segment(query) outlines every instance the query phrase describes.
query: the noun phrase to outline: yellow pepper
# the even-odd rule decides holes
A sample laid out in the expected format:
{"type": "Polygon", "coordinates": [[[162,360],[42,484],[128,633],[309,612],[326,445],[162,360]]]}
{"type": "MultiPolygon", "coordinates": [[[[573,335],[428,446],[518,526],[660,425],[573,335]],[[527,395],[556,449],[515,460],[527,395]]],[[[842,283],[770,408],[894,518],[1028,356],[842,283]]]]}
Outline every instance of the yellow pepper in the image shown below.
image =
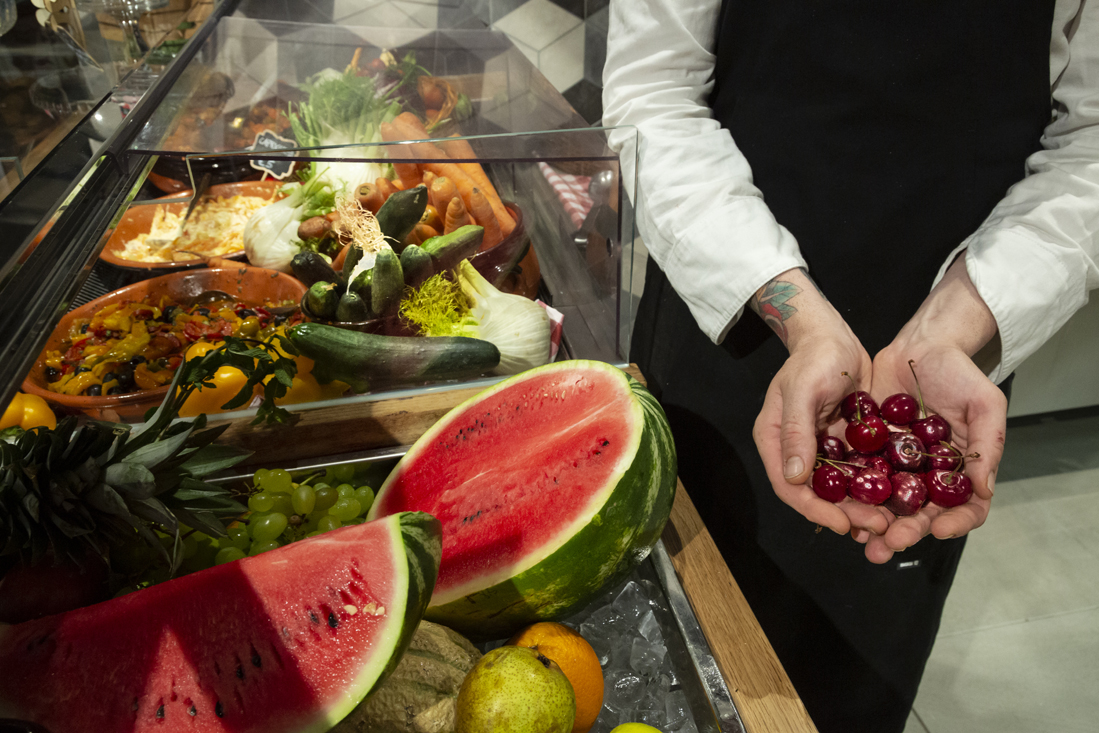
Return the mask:
{"type": "MultiPolygon", "coordinates": [[[[247,377],[239,368],[225,366],[218,369],[212,377],[215,386],[196,389],[187,399],[180,410],[180,417],[193,417],[201,413],[212,414],[226,412],[220,407],[237,395],[247,382],[247,377]]],[[[218,346],[214,342],[198,341],[191,345],[184,354],[186,359],[201,357],[218,346]]],[[[246,405],[236,409],[243,409],[246,405]]]]}
{"type": "Polygon", "coordinates": [[[0,430],[18,425],[26,431],[36,427],[44,427],[52,430],[56,428],[56,417],[46,401],[38,395],[17,393],[13,399],[6,408],[0,421],[0,430]]]}
{"type": "Polygon", "coordinates": [[[48,388],[53,392],[70,395],[80,395],[89,387],[100,382],[99,378],[91,371],[86,371],[79,374],[67,375],[57,382],[51,383],[48,388]]]}

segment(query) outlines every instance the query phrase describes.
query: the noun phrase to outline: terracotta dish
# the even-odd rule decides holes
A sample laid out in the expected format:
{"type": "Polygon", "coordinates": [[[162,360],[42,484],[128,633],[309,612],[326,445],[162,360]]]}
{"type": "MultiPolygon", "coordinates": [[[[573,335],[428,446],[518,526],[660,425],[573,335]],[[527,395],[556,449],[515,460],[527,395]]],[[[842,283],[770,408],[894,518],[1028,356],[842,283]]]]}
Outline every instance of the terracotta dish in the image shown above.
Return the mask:
{"type": "Polygon", "coordinates": [[[250,267],[202,269],[172,273],[136,283],[103,296],[73,310],[63,316],[49,337],[39,357],[22,384],[22,391],[40,396],[62,412],[83,412],[97,419],[120,421],[140,421],[149,408],[160,404],[168,391],[168,386],[126,394],[91,396],[58,394],[49,390],[43,358],[46,352],[58,349],[67,336],[71,322],[78,318],[90,318],[106,305],[122,301],[137,301],[149,296],[167,296],[178,302],[187,302],[206,291],[217,290],[222,291],[250,305],[256,305],[268,301],[299,301],[305,293],[305,286],[292,276],[272,270],[250,267]]]}
{"type": "MultiPolygon", "coordinates": [[[[110,264],[121,268],[160,272],[167,272],[203,266],[206,261],[205,257],[183,261],[163,262],[143,262],[125,259],[120,256],[127,242],[151,230],[153,219],[158,206],[162,206],[170,213],[181,215],[186,211],[188,203],[184,201],[176,203],[160,204],[154,203],[131,205],[119,221],[100,255],[101,259],[110,264]]],[[[270,180],[266,181],[249,181],[212,185],[204,197],[210,199],[219,197],[228,198],[236,195],[270,197],[284,182],[270,180]]],[[[190,197],[194,191],[186,190],[173,195],[157,198],[152,201],[170,200],[190,197]]],[[[232,255],[243,259],[245,253],[241,251],[232,255]]]]}

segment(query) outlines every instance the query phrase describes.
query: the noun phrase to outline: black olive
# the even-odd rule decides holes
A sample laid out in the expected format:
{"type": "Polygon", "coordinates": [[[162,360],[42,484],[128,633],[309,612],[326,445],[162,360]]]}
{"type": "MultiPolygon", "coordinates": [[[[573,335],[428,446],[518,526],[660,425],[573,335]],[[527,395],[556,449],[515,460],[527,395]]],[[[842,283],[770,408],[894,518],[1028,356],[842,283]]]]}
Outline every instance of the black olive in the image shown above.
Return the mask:
{"type": "Polygon", "coordinates": [[[140,364],[146,361],[145,357],[140,355],[136,355],[130,359],[130,364],[135,367],[140,364]]]}
{"type": "Polygon", "coordinates": [[[78,366],[74,371],[74,374],[78,374],[91,371],[91,369],[87,367],[82,366],[78,366]]]}
{"type": "Polygon", "coordinates": [[[117,380],[120,385],[129,386],[134,383],[134,376],[132,371],[121,371],[117,376],[117,380]]]}
{"type": "Polygon", "coordinates": [[[193,312],[197,315],[209,316],[210,310],[204,307],[200,307],[193,312]]]}
{"type": "Polygon", "coordinates": [[[284,315],[275,315],[272,319],[275,325],[280,325],[288,320],[288,316],[284,315]]]}
{"type": "Polygon", "coordinates": [[[106,383],[116,379],[117,382],[118,376],[113,372],[109,372],[104,374],[102,378],[103,383],[106,383]]]}
{"type": "Polygon", "coordinates": [[[83,335],[83,333],[87,333],[89,325],[90,324],[83,324],[81,327],[80,331],[83,335]]]}
{"type": "Polygon", "coordinates": [[[162,312],[160,320],[167,322],[173,322],[175,314],[178,310],[178,307],[174,305],[170,305],[165,308],[162,312]]]}
{"type": "Polygon", "coordinates": [[[112,395],[124,393],[126,390],[121,386],[116,386],[109,389],[107,394],[112,395]]]}
{"type": "Polygon", "coordinates": [[[101,396],[102,392],[102,386],[99,384],[94,384],[85,389],[85,394],[88,396],[101,396]]]}
{"type": "Polygon", "coordinates": [[[246,308],[239,311],[237,315],[242,319],[249,317],[255,316],[257,315],[255,311],[251,309],[246,308]]]}
{"type": "Polygon", "coordinates": [[[58,377],[60,373],[59,370],[53,367],[47,366],[44,371],[45,375],[48,380],[53,381],[58,377]]]}

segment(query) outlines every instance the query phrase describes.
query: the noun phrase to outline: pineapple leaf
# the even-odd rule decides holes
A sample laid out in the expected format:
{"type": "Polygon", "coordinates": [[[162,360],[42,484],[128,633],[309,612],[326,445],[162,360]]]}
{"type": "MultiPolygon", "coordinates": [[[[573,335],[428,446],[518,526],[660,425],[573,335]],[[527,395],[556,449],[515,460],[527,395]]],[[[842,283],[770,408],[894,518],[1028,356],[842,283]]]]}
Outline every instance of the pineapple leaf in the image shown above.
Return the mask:
{"type": "Polygon", "coordinates": [[[202,532],[212,537],[223,537],[227,534],[225,528],[217,517],[212,513],[205,511],[198,511],[194,512],[182,507],[173,507],[173,510],[180,520],[189,526],[202,532]]]}
{"type": "Polygon", "coordinates": [[[91,507],[105,514],[120,516],[129,513],[129,509],[124,498],[113,488],[106,483],[101,482],[86,493],[86,500],[91,507]]]}
{"type": "Polygon", "coordinates": [[[117,487],[127,496],[136,499],[149,498],[157,493],[157,486],[154,474],[143,463],[124,461],[107,466],[104,476],[106,482],[117,487]]]}
{"type": "Polygon", "coordinates": [[[134,515],[159,525],[169,534],[178,532],[178,521],[168,508],[159,500],[155,498],[147,498],[143,499],[135,499],[128,502],[131,511],[134,515]]]}
{"type": "Polygon", "coordinates": [[[207,445],[188,455],[186,460],[179,467],[198,479],[218,471],[232,467],[248,456],[250,452],[231,446],[211,444],[207,445]]]}
{"type": "Polygon", "coordinates": [[[192,433],[193,424],[181,432],[161,440],[139,447],[122,458],[122,463],[140,464],[151,470],[172,456],[184,445],[192,433]]]}

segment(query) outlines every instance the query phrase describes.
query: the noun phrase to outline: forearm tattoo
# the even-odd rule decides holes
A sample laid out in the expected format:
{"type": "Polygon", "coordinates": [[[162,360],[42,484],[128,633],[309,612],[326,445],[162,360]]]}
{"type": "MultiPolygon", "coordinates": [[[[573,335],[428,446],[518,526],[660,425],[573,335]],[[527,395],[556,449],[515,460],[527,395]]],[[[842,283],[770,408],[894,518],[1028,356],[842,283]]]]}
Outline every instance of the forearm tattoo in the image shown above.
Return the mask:
{"type": "Polygon", "coordinates": [[[786,323],[798,310],[788,302],[803,290],[792,282],[776,279],[767,283],[757,295],[753,296],[750,302],[750,306],[779,337],[784,344],[788,344],[788,331],[786,323]]]}

